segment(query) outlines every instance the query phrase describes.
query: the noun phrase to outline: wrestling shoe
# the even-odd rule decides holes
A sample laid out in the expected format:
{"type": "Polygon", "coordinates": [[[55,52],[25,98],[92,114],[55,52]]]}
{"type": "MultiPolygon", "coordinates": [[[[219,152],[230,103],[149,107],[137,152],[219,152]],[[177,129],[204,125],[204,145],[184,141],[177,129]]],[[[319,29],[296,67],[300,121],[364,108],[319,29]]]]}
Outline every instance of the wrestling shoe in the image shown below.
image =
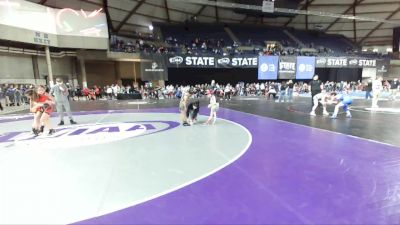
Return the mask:
{"type": "Polygon", "coordinates": [[[330,118],[333,119],[337,119],[337,116],[332,115],[330,118]]]}
{"type": "Polygon", "coordinates": [[[313,112],[310,112],[311,117],[312,116],[316,116],[316,114],[313,110],[313,112]]]}
{"type": "Polygon", "coordinates": [[[324,117],[325,116],[329,116],[330,114],[327,112],[323,112],[324,117]]]}
{"type": "Polygon", "coordinates": [[[56,132],[55,131],[54,129],[50,129],[48,135],[52,135],[56,132]]]}
{"type": "Polygon", "coordinates": [[[351,114],[347,114],[346,117],[348,118],[352,118],[352,115],[351,114]]]}
{"type": "Polygon", "coordinates": [[[75,121],[71,119],[70,122],[71,125],[77,124],[77,122],[75,122],[75,121]]]}
{"type": "Polygon", "coordinates": [[[35,136],[38,136],[39,134],[39,133],[38,129],[32,128],[32,131],[35,136]]]}
{"type": "Polygon", "coordinates": [[[58,124],[58,126],[60,126],[64,125],[64,121],[62,119],[58,124]]]}

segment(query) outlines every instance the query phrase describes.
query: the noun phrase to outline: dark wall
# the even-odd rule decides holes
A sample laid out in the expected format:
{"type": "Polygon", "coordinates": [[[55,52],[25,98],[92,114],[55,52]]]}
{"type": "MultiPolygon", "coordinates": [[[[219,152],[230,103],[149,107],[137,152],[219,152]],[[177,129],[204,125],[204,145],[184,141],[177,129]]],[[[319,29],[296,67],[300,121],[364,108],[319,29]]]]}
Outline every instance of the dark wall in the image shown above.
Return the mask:
{"type": "Polygon", "coordinates": [[[220,69],[188,68],[169,68],[168,73],[169,79],[165,84],[173,84],[192,85],[196,84],[209,83],[214,79],[217,83],[224,84],[230,83],[231,84],[235,84],[241,81],[248,83],[253,82],[258,82],[258,68],[251,68],[241,69],[237,68],[229,69],[220,69]]]}

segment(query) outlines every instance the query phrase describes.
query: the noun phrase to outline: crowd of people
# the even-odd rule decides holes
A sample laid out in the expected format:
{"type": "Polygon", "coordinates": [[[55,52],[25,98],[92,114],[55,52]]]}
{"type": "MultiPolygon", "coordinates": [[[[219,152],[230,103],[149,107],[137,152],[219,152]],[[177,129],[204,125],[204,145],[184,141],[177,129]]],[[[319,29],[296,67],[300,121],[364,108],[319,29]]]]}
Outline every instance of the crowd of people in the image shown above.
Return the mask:
{"type": "MultiPolygon", "coordinates": [[[[212,89],[215,91],[215,95],[220,99],[225,100],[229,100],[234,96],[257,96],[264,97],[268,99],[275,99],[278,101],[292,101],[294,96],[296,96],[309,93],[311,90],[309,82],[294,82],[290,80],[278,82],[274,81],[255,83],[248,83],[240,82],[236,84],[221,84],[215,83],[213,87],[211,84],[181,85],[177,85],[169,84],[164,87],[154,87],[150,84],[146,84],[141,86],[136,89],[142,96],[143,99],[164,99],[181,98],[183,92],[187,91],[191,93],[191,98],[199,98],[207,95],[207,90],[212,89]]],[[[321,82],[323,89],[329,91],[342,92],[347,89],[351,92],[360,92],[365,91],[366,95],[370,95],[372,91],[372,80],[364,82],[359,81],[355,82],[347,82],[343,81],[339,82],[335,82],[329,81],[325,82],[321,82]]],[[[390,82],[386,80],[382,82],[383,92],[391,93],[391,98],[397,94],[396,90],[398,90],[398,80],[396,79],[390,82]]],[[[119,93],[126,93],[127,90],[132,90],[132,86],[121,87],[118,85],[112,85],[109,87],[113,87],[110,91],[114,90],[112,96],[113,96],[119,93]]]]}
{"type": "Polygon", "coordinates": [[[294,55],[299,56],[303,55],[307,56],[328,55],[333,54],[334,51],[326,47],[321,46],[316,47],[312,44],[309,45],[295,46],[291,43],[289,41],[283,40],[279,43],[264,45],[266,44],[256,44],[250,39],[244,43],[239,43],[235,41],[229,41],[222,38],[195,37],[191,40],[181,40],[177,37],[167,36],[163,42],[152,38],[144,38],[140,36],[135,39],[130,39],[112,36],[110,43],[110,49],[113,51],[131,53],[143,53],[176,54],[174,53],[183,54],[196,55],[205,54],[228,55],[257,54],[255,55],[294,55]]]}
{"type": "MultiPolygon", "coordinates": [[[[127,94],[136,93],[141,95],[142,99],[180,99],[185,91],[190,92],[192,98],[200,98],[206,96],[208,90],[212,89],[218,99],[225,100],[230,100],[235,96],[258,96],[282,102],[293,102],[293,96],[297,96],[309,93],[311,90],[310,83],[306,82],[294,82],[290,80],[280,82],[274,81],[254,83],[248,83],[240,82],[236,84],[220,84],[216,83],[211,86],[211,84],[181,85],[177,85],[169,84],[164,87],[156,87],[151,83],[146,83],[137,87],[113,84],[102,87],[98,85],[82,88],[78,85],[74,87],[68,83],[65,84],[69,93],[67,98],[74,101],[83,100],[112,100],[117,99],[117,94],[127,94]]],[[[33,85],[0,85],[0,97],[5,103],[4,107],[11,106],[19,106],[29,104],[28,98],[24,94],[26,90],[33,88],[33,85]]],[[[345,90],[352,92],[360,92],[364,91],[366,99],[372,98],[372,79],[365,82],[358,81],[356,82],[335,82],[329,81],[325,82],[321,82],[322,88],[328,92],[342,92],[345,90]]],[[[386,80],[382,82],[382,92],[388,93],[390,99],[394,99],[399,89],[398,78],[391,81],[386,80]]],[[[48,91],[51,88],[46,87],[48,91]]]]}
{"type": "Polygon", "coordinates": [[[327,54],[332,52],[329,48],[319,48],[314,51],[308,52],[301,51],[301,48],[297,47],[291,47],[277,44],[265,46],[259,46],[253,45],[249,51],[249,46],[245,45],[240,45],[237,42],[227,43],[223,38],[219,39],[214,39],[198,37],[190,41],[185,41],[181,42],[175,37],[167,37],[164,43],[158,43],[151,41],[146,41],[142,39],[130,40],[125,40],[117,38],[112,39],[110,46],[112,51],[130,53],[143,53],[172,54],[178,54],[199,55],[203,54],[228,55],[240,55],[244,54],[267,55],[295,55],[297,56],[304,55],[308,56],[315,55],[327,54]],[[246,48],[240,48],[244,46],[246,48]]]}
{"type": "Polygon", "coordinates": [[[122,39],[116,38],[115,38],[111,40],[110,47],[112,51],[130,53],[157,53],[161,54],[166,53],[170,53],[171,49],[164,46],[158,45],[151,41],[147,41],[143,39],[129,40],[126,41],[122,39]]]}
{"type": "MultiPolygon", "coordinates": [[[[91,88],[86,88],[73,87],[69,84],[64,84],[61,79],[56,79],[56,83],[52,88],[40,85],[0,85],[1,95],[6,101],[6,106],[29,104],[29,109],[34,115],[32,130],[33,134],[40,135],[46,129],[51,136],[55,131],[49,119],[55,108],[59,116],[59,126],[64,125],[64,110],[68,115],[71,124],[76,124],[72,116],[69,104],[70,99],[79,100],[82,96],[88,100],[95,100],[102,99],[109,100],[116,99],[118,94],[140,93],[143,99],[161,99],[180,99],[179,107],[183,125],[188,126],[193,125],[197,120],[199,101],[188,101],[192,98],[200,98],[205,96],[209,98],[210,117],[205,124],[214,124],[217,117],[216,113],[219,107],[219,101],[225,100],[229,101],[234,96],[257,96],[276,100],[276,102],[293,102],[293,96],[307,93],[311,93],[312,110],[309,115],[316,116],[315,110],[321,105],[323,109],[323,115],[329,115],[325,107],[330,104],[335,104],[335,110],[330,118],[336,118],[341,107],[345,112],[347,117],[352,117],[349,108],[353,101],[351,93],[365,91],[367,99],[372,98],[372,108],[377,108],[380,95],[385,91],[389,93],[390,99],[395,100],[400,90],[400,83],[397,79],[383,81],[382,76],[364,83],[360,82],[320,82],[317,74],[310,83],[288,81],[276,82],[248,83],[241,82],[234,85],[229,84],[223,85],[213,81],[209,84],[201,84],[190,86],[181,86],[169,84],[164,87],[155,87],[151,82],[136,88],[129,85],[125,86],[114,84],[101,88],[96,85],[91,88]]],[[[4,109],[0,100],[0,110],[4,109]]]]}
{"type": "MultiPolygon", "coordinates": [[[[4,107],[18,106],[22,106],[27,104],[29,103],[28,98],[23,94],[27,91],[26,90],[30,89],[34,86],[33,85],[19,84],[0,84],[0,100],[4,98],[4,103],[5,103],[4,107]]],[[[0,110],[3,110],[3,106],[0,101],[0,110]]]]}

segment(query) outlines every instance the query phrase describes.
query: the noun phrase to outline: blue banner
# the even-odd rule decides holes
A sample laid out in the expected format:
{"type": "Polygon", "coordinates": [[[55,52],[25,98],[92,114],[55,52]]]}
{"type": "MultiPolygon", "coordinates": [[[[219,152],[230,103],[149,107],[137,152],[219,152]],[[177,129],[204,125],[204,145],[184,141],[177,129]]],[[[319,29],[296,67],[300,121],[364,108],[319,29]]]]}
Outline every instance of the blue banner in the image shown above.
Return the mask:
{"type": "Polygon", "coordinates": [[[316,59],[315,57],[299,56],[297,58],[296,75],[296,79],[312,79],[315,73],[315,65],[316,59]]]}
{"type": "Polygon", "coordinates": [[[278,77],[278,68],[279,56],[261,56],[259,57],[258,72],[258,79],[261,80],[276,80],[278,77]]]}

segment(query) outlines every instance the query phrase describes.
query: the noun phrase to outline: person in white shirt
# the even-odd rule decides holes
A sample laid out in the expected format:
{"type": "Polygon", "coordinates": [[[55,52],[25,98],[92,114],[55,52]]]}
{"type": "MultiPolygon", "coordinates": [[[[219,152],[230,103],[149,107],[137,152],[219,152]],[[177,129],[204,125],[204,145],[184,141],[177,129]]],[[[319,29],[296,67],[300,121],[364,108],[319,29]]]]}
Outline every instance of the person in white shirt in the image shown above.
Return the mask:
{"type": "Polygon", "coordinates": [[[390,84],[390,99],[392,100],[396,100],[397,94],[400,88],[400,84],[397,78],[395,78],[390,84]]]}
{"type": "Polygon", "coordinates": [[[210,115],[208,119],[204,124],[205,125],[214,125],[216,121],[217,117],[217,115],[216,113],[219,108],[219,104],[216,100],[216,98],[213,91],[212,90],[208,90],[207,95],[210,99],[210,104],[209,102],[208,108],[210,108],[210,115]]]}
{"type": "Polygon", "coordinates": [[[231,100],[231,88],[230,84],[228,84],[225,86],[224,93],[225,100],[231,100]]]}
{"type": "Polygon", "coordinates": [[[263,83],[261,83],[260,88],[261,94],[259,95],[263,96],[265,93],[265,84],[263,83]]]}
{"type": "Polygon", "coordinates": [[[319,104],[320,102],[323,108],[323,115],[325,116],[329,116],[329,114],[326,108],[327,104],[330,99],[331,95],[330,95],[323,90],[321,93],[316,94],[313,98],[313,107],[311,112],[310,113],[311,116],[316,116],[315,110],[316,110],[319,104]]]}
{"type": "Polygon", "coordinates": [[[376,80],[373,81],[372,86],[373,97],[372,100],[372,108],[378,108],[378,100],[381,93],[383,89],[382,80],[383,80],[382,77],[377,77],[376,80]]]}
{"type": "Polygon", "coordinates": [[[116,98],[118,93],[118,89],[117,85],[112,84],[114,85],[111,86],[112,90],[112,96],[113,94],[112,98],[116,98]]]}

